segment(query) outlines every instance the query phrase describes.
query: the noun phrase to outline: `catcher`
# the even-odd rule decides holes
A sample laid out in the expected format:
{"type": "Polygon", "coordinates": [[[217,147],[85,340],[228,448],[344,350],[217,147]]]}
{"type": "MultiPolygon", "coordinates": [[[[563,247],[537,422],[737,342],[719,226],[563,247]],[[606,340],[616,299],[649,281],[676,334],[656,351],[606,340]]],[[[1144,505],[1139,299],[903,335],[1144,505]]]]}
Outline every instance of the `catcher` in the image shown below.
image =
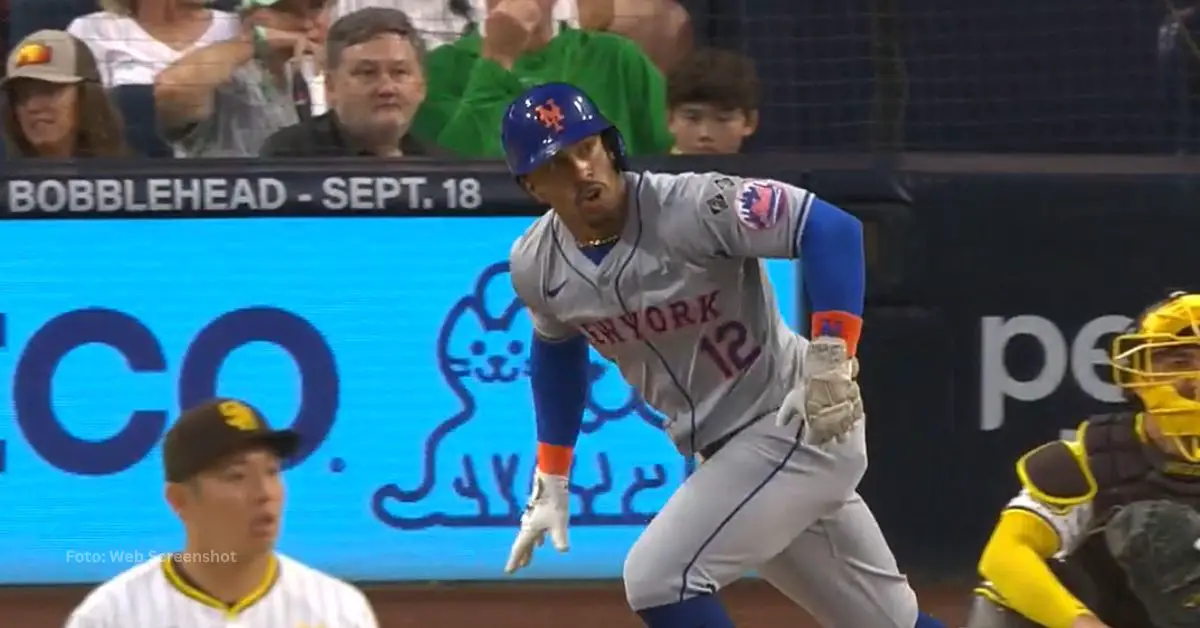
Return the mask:
{"type": "Polygon", "coordinates": [[[1200,294],[1172,293],[1168,299],[1148,307],[1114,343],[1111,355],[1115,383],[1124,390],[1132,406],[1128,411],[1091,417],[1080,425],[1075,440],[1046,443],[1024,455],[1015,465],[1023,489],[1005,508],[978,565],[984,581],[977,589],[967,628],[1179,628],[1200,626],[1200,517],[1196,510],[1200,503],[1200,294]]]}

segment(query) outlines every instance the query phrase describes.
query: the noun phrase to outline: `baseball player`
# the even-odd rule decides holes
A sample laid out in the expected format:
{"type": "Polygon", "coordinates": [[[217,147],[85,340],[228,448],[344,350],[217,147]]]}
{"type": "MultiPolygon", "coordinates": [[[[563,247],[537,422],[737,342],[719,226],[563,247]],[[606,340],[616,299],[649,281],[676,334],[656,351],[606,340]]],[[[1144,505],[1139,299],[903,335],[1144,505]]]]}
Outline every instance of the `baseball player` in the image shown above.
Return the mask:
{"type": "Polygon", "coordinates": [[[370,602],[356,588],[275,552],[284,496],[280,463],[296,451],[300,437],[292,431],[271,431],[259,412],[246,403],[232,399],[216,399],[185,411],[166,435],[162,449],[168,504],[183,522],[186,535],[184,551],[163,555],[131,568],[96,588],[70,615],[66,628],[161,628],[165,626],[238,626],[242,628],[279,628],[301,626],[337,628],[377,628],[370,602]]]}
{"type": "Polygon", "coordinates": [[[978,565],[984,581],[977,589],[968,628],[1177,628],[1200,626],[1200,507],[1200,294],[1173,293],[1167,300],[1151,305],[1114,343],[1111,357],[1115,383],[1126,391],[1132,407],[1124,411],[1091,417],[1080,425],[1075,439],[1054,441],[1037,447],[1018,460],[1016,467],[1022,489],[1003,511],[978,565]]]}
{"type": "Polygon", "coordinates": [[[918,612],[916,596],[898,567],[870,510],[855,491],[867,465],[855,351],[862,324],[865,277],[861,225],[852,216],[804,190],[776,181],[747,179],[718,173],[661,174],[628,170],[619,133],[579,89],[554,82],[529,89],[507,109],[501,137],[510,171],[535,199],[553,208],[515,241],[510,258],[512,282],[534,321],[531,373],[539,446],[532,494],[505,570],[510,574],[528,564],[547,533],[560,552],[568,549],[568,476],[585,400],[588,344],[614,363],[650,404],[669,417],[668,433],[680,451],[703,461],[647,527],[626,558],[623,574],[628,603],[651,628],[725,628],[733,625],[714,593],[753,568],[826,626],[888,628],[941,626],[918,612]],[[811,343],[783,324],[762,258],[801,258],[815,337],[811,343]]]}

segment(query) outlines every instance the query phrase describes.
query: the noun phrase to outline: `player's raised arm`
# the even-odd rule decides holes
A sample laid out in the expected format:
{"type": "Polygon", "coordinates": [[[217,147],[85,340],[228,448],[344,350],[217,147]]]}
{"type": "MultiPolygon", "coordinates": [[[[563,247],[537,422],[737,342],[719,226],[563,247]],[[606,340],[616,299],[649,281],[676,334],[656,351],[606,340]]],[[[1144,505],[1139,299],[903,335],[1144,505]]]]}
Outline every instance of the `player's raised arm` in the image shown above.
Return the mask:
{"type": "Polygon", "coordinates": [[[1063,550],[1070,550],[1083,540],[1093,515],[1092,501],[1096,488],[1086,467],[1087,463],[1080,441],[1057,441],[1042,446],[1023,456],[1017,463],[1018,475],[1022,483],[1022,490],[1004,509],[979,562],[978,569],[985,583],[979,590],[979,595],[999,597],[1005,607],[1041,625],[1051,628],[1072,628],[1081,618],[1092,619],[1093,613],[1068,590],[1052,570],[1048,560],[1063,550]]]}
{"type": "Polygon", "coordinates": [[[527,241],[521,238],[514,246],[510,258],[510,271],[515,291],[526,306],[534,327],[530,353],[530,377],[537,427],[537,467],[530,501],[522,521],[522,530],[512,550],[506,571],[512,573],[530,563],[535,545],[549,532],[554,545],[562,552],[568,549],[567,528],[569,508],[568,478],[575,444],[579,435],[588,387],[588,345],[584,336],[546,313],[542,303],[543,287],[538,284],[534,253],[526,249],[527,241]]]}

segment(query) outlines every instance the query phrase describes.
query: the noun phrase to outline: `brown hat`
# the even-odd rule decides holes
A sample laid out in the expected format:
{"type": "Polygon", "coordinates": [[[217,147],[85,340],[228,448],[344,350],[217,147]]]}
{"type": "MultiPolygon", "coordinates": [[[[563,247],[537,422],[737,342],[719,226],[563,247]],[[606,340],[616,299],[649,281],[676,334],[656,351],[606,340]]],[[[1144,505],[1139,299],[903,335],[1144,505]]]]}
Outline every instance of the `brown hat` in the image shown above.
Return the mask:
{"type": "Polygon", "coordinates": [[[101,80],[95,57],[86,44],[67,32],[55,30],[41,30],[27,37],[14,47],[8,58],[5,82],[19,78],[25,78],[64,84],[101,80]]]}
{"type": "Polygon", "coordinates": [[[226,398],[217,398],[185,410],[165,436],[162,453],[165,474],[167,482],[182,482],[211,467],[230,455],[252,448],[265,447],[284,459],[291,457],[299,447],[299,435],[290,430],[271,430],[257,409],[242,401],[226,398]]]}

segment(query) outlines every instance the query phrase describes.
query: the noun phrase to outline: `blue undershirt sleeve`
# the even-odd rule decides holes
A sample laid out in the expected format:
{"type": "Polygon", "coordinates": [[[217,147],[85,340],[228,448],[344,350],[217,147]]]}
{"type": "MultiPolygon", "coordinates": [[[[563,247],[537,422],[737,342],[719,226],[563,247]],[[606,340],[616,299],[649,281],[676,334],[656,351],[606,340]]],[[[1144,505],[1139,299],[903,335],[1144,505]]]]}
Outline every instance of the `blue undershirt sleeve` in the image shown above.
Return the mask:
{"type": "Polygon", "coordinates": [[[578,438],[589,385],[588,378],[588,345],[584,336],[576,335],[560,341],[548,341],[535,334],[531,347],[530,374],[537,425],[538,443],[568,448],[573,448],[578,438]]]}
{"type": "Polygon", "coordinates": [[[796,248],[801,265],[804,290],[811,308],[811,337],[834,336],[845,340],[851,354],[855,354],[861,333],[865,299],[866,268],[862,223],[851,214],[821,199],[813,200],[806,220],[797,234],[796,248]]]}

